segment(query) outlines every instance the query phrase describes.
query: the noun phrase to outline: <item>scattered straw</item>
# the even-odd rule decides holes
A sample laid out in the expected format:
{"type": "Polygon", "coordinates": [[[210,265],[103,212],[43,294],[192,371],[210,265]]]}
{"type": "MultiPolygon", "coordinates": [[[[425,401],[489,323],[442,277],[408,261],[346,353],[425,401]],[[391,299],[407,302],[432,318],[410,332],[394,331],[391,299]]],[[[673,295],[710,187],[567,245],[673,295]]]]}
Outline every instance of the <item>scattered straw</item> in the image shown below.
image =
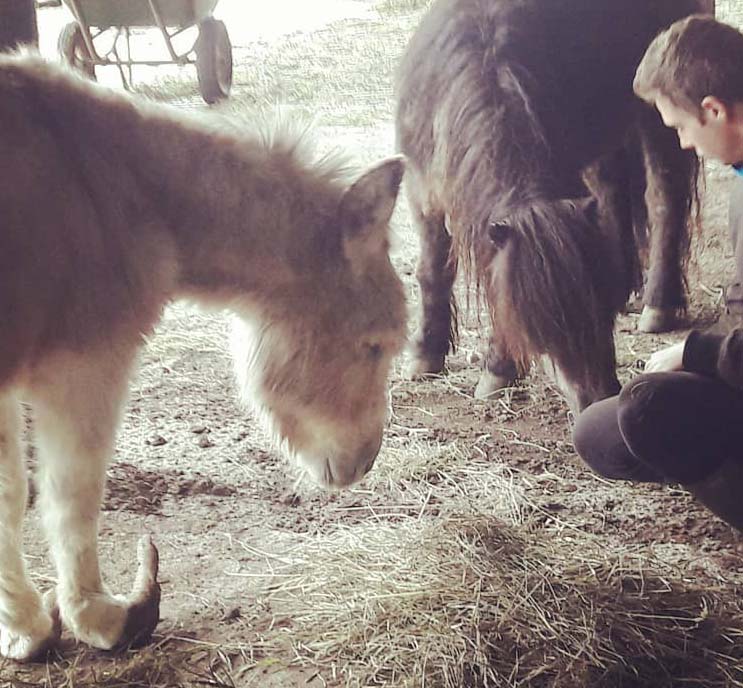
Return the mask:
{"type": "Polygon", "coordinates": [[[557,538],[555,534],[480,516],[452,514],[435,522],[410,519],[402,523],[341,528],[330,536],[306,542],[297,555],[293,577],[282,577],[270,601],[294,620],[288,632],[299,662],[322,669],[326,675],[337,675],[345,686],[443,686],[606,687],[743,686],[743,613],[737,598],[725,600],[718,589],[698,589],[646,551],[611,551],[579,531],[557,538]]]}

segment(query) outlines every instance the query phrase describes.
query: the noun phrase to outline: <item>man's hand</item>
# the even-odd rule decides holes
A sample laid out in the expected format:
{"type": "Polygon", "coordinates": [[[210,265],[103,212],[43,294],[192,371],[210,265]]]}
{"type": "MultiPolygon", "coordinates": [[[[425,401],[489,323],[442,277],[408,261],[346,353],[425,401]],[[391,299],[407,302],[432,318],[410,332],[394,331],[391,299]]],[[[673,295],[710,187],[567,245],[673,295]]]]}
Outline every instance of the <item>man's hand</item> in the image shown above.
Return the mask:
{"type": "Polygon", "coordinates": [[[645,373],[665,372],[683,370],[683,355],[685,344],[685,340],[679,343],[658,351],[652,354],[647,361],[644,368],[645,373]]]}

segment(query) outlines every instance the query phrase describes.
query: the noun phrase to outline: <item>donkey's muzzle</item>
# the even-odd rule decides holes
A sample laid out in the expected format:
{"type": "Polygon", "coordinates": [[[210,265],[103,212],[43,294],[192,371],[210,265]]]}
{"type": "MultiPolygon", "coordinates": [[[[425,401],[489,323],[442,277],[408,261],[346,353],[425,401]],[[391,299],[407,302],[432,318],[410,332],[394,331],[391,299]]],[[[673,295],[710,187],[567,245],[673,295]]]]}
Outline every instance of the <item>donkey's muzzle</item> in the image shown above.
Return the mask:
{"type": "Polygon", "coordinates": [[[329,460],[326,466],[326,473],[320,481],[331,487],[338,488],[347,487],[362,479],[372,468],[381,447],[382,439],[381,435],[377,438],[365,442],[362,446],[352,453],[341,455],[329,460]]]}
{"type": "Polygon", "coordinates": [[[369,472],[373,466],[380,450],[382,442],[382,437],[381,434],[378,438],[367,443],[363,447],[360,453],[360,457],[364,460],[361,464],[363,467],[363,472],[361,477],[369,472]]]}

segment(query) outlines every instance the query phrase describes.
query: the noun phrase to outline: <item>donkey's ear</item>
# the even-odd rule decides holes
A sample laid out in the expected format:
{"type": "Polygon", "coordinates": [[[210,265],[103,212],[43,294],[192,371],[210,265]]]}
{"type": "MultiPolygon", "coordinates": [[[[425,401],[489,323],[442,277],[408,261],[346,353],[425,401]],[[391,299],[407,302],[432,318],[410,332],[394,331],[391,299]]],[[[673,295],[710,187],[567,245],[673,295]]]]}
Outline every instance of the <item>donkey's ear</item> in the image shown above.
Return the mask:
{"type": "Polygon", "coordinates": [[[347,256],[353,263],[362,260],[366,256],[387,251],[388,226],[395,204],[405,167],[403,156],[394,156],[376,164],[368,170],[345,192],[340,205],[340,214],[344,235],[344,248],[347,256]]]}

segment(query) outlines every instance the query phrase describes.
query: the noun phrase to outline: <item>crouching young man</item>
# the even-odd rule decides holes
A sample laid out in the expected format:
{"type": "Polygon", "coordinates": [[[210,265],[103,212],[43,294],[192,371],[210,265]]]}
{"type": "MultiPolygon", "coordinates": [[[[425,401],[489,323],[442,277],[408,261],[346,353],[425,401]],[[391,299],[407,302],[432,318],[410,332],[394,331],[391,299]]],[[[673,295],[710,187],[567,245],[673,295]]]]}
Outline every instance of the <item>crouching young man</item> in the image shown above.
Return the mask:
{"type": "MultiPolygon", "coordinates": [[[[705,505],[732,526],[743,530],[743,329],[738,328],[725,335],[693,330],[683,342],[654,353],[648,360],[644,373],[626,384],[619,394],[590,406],[578,417],[573,438],[577,452],[597,472],[611,479],[681,483],[705,505]]],[[[656,107],[665,124],[677,130],[681,148],[694,149],[699,156],[718,160],[743,174],[743,33],[712,18],[698,14],[675,23],[651,42],[636,72],[634,90],[643,100],[656,107]]],[[[737,179],[731,199],[731,233],[736,253],[736,282],[726,291],[729,311],[743,313],[743,179],[737,179]]]]}

